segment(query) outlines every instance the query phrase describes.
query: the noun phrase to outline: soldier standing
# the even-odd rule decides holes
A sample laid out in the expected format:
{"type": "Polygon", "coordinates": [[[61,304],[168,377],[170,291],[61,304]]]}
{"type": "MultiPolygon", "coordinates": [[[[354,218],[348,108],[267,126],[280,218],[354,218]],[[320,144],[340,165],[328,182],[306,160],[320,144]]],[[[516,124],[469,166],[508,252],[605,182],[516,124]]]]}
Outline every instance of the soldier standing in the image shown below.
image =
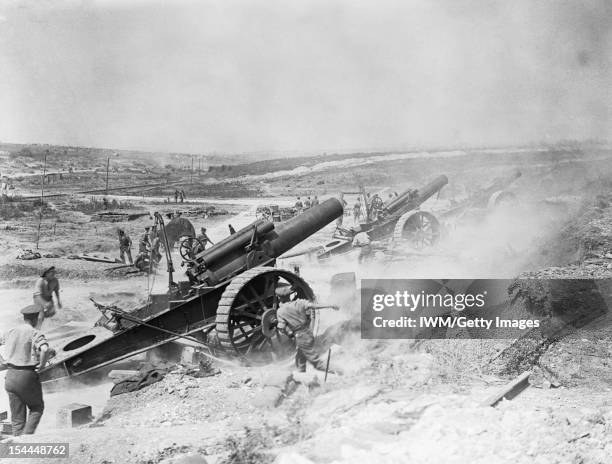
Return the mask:
{"type": "Polygon", "coordinates": [[[316,305],[308,300],[300,299],[290,300],[293,289],[289,286],[283,286],[277,288],[275,292],[279,299],[279,307],[277,311],[277,329],[291,338],[295,337],[297,352],[296,350],[295,363],[298,371],[305,372],[308,361],[318,370],[325,370],[325,363],[320,359],[318,354],[315,349],[315,341],[313,333],[310,327],[312,315],[312,310],[327,308],[338,310],[339,306],[321,305],[316,305]]]}
{"type": "Polygon", "coordinates": [[[213,245],[215,244],[211,241],[206,232],[207,230],[204,226],[203,228],[202,226],[200,235],[197,236],[197,240],[195,243],[195,248],[193,251],[194,254],[197,254],[205,250],[208,243],[209,244],[213,245]]]}
{"type": "Polygon", "coordinates": [[[236,231],[230,223],[228,226],[230,235],[232,235],[236,233],[236,231]]]}
{"type": "Polygon", "coordinates": [[[129,236],[120,228],[118,232],[119,238],[120,258],[123,263],[127,263],[125,257],[127,256],[130,265],[133,264],[132,256],[131,251],[132,242],[129,236]]]}
{"type": "Polygon", "coordinates": [[[146,253],[149,251],[150,245],[150,226],[148,226],[144,228],[145,231],[141,238],[139,242],[139,253],[146,253]]]}
{"type": "Polygon", "coordinates": [[[306,200],[304,202],[304,209],[306,210],[310,208],[311,206],[311,200],[309,195],[306,200]]]}
{"type": "Polygon", "coordinates": [[[303,208],[303,204],[300,198],[301,197],[297,197],[297,200],[295,204],[295,209],[297,210],[297,214],[299,214],[301,213],[303,208]]]}
{"type": "Polygon", "coordinates": [[[315,195],[312,201],[311,206],[314,206],[312,207],[319,205],[319,200],[317,196],[315,195]]]}
{"type": "Polygon", "coordinates": [[[45,318],[54,316],[56,312],[53,300],[53,294],[56,294],[57,306],[60,310],[62,306],[59,294],[59,282],[56,276],[56,271],[54,266],[47,268],[42,274],[40,278],[36,281],[34,289],[33,300],[34,304],[39,308],[39,316],[37,322],[37,328],[40,329],[45,318]]]}
{"type": "Polygon", "coordinates": [[[6,364],[7,370],[5,381],[5,389],[9,398],[13,435],[33,434],[38,426],[44,410],[44,403],[41,383],[37,371],[43,368],[53,352],[43,334],[35,328],[38,324],[38,317],[40,310],[37,305],[31,305],[21,310],[24,320],[23,324],[9,330],[4,334],[0,335],[0,345],[4,345],[7,358],[5,363],[0,357],[0,363],[6,364]]]}
{"type": "Polygon", "coordinates": [[[361,203],[359,198],[358,198],[355,204],[353,209],[354,219],[354,223],[357,224],[359,223],[359,220],[361,216],[361,203]]]}

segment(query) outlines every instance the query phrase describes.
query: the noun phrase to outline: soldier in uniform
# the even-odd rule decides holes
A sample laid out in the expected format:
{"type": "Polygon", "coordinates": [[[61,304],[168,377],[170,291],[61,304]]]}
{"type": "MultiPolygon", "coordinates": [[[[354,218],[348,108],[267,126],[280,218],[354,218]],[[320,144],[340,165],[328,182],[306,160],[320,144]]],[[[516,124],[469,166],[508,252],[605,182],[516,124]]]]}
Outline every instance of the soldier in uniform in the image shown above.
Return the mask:
{"type": "Polygon", "coordinates": [[[306,200],[304,202],[304,209],[306,210],[310,208],[311,206],[311,200],[309,195],[306,200]]]}
{"type": "Polygon", "coordinates": [[[353,209],[354,219],[354,223],[357,224],[358,224],[361,216],[361,202],[359,198],[358,198],[355,204],[353,209]]]}
{"type": "Polygon", "coordinates": [[[144,228],[145,231],[141,238],[139,242],[139,253],[146,253],[149,251],[150,247],[150,226],[148,226],[144,228]]]}
{"type": "Polygon", "coordinates": [[[126,255],[129,260],[129,264],[133,264],[132,256],[131,251],[132,242],[129,236],[120,228],[118,232],[119,238],[120,258],[123,263],[126,263],[126,255]]]}
{"type": "Polygon", "coordinates": [[[305,372],[308,361],[318,370],[325,370],[325,364],[319,357],[314,345],[315,341],[313,333],[310,327],[312,310],[327,308],[338,310],[339,306],[321,305],[316,305],[308,300],[300,299],[290,300],[293,289],[289,286],[281,286],[276,289],[276,294],[279,299],[279,307],[277,311],[277,329],[291,338],[295,337],[297,351],[295,358],[295,363],[298,371],[305,372]]]}
{"type": "Polygon", "coordinates": [[[36,305],[31,305],[21,310],[24,320],[23,324],[9,330],[4,334],[0,334],[0,345],[5,345],[6,361],[0,358],[0,364],[6,365],[5,389],[8,393],[11,415],[12,429],[15,436],[34,433],[39,423],[43,413],[44,405],[42,389],[37,371],[45,366],[46,362],[54,354],[43,334],[36,329],[40,308],[36,305]]]}
{"type": "Polygon", "coordinates": [[[236,233],[236,231],[230,223],[228,226],[230,235],[232,235],[236,233]]]}
{"type": "Polygon", "coordinates": [[[53,294],[55,294],[57,302],[57,307],[61,309],[62,306],[59,293],[60,288],[58,279],[56,277],[55,267],[53,266],[47,269],[42,273],[40,278],[36,282],[34,287],[33,300],[34,304],[39,308],[39,313],[37,329],[40,329],[45,318],[54,316],[56,312],[55,306],[53,300],[53,294]]]}
{"type": "Polygon", "coordinates": [[[315,195],[312,201],[311,206],[313,207],[319,205],[319,201],[318,196],[315,195]]]}
{"type": "Polygon", "coordinates": [[[212,241],[208,236],[206,232],[208,230],[204,227],[202,227],[201,232],[197,237],[198,241],[195,241],[193,249],[193,254],[196,255],[201,252],[205,250],[208,244],[215,245],[212,241]]]}
{"type": "Polygon", "coordinates": [[[295,204],[295,209],[297,210],[297,214],[300,214],[302,211],[304,206],[300,198],[301,197],[297,197],[297,200],[295,204]]]}

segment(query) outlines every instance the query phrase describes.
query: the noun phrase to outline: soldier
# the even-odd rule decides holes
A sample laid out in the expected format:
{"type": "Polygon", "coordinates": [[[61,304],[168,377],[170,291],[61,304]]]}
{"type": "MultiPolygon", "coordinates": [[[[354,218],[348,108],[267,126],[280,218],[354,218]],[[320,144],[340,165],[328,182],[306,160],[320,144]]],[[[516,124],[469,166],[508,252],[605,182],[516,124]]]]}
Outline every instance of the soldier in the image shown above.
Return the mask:
{"type": "Polygon", "coordinates": [[[141,237],[139,241],[139,253],[146,253],[149,251],[151,242],[150,241],[150,230],[151,228],[152,227],[148,226],[144,228],[145,232],[144,233],[141,237]]]}
{"type": "Polygon", "coordinates": [[[313,206],[313,207],[317,205],[319,205],[319,200],[317,196],[315,195],[312,201],[311,206],[313,206]]]}
{"type": "Polygon", "coordinates": [[[196,248],[194,251],[195,254],[199,253],[205,250],[208,243],[209,244],[214,245],[214,244],[210,239],[206,233],[207,229],[203,227],[202,226],[200,235],[197,236],[198,242],[196,242],[196,248]]]}
{"type": "Polygon", "coordinates": [[[228,226],[230,235],[232,235],[236,233],[236,231],[230,223],[228,226]]]}
{"type": "Polygon", "coordinates": [[[175,189],[174,195],[175,201],[175,203],[178,203],[179,191],[175,189]]]}
{"type": "Polygon", "coordinates": [[[310,208],[311,206],[311,200],[309,195],[306,200],[304,202],[304,210],[306,210],[310,208]]]}
{"type": "Polygon", "coordinates": [[[54,266],[47,268],[42,274],[40,278],[36,281],[34,288],[33,299],[34,304],[39,308],[38,324],[36,328],[40,329],[45,318],[54,316],[56,312],[53,300],[53,294],[56,294],[57,307],[61,309],[62,307],[59,292],[59,282],[56,276],[56,271],[54,266]]]}
{"type": "Polygon", "coordinates": [[[339,310],[339,306],[321,305],[316,305],[308,300],[300,299],[290,300],[291,295],[294,291],[291,286],[286,285],[277,288],[275,292],[279,299],[279,307],[277,313],[277,329],[291,338],[295,337],[297,352],[296,350],[295,363],[298,371],[305,372],[308,361],[318,370],[325,370],[325,364],[320,358],[314,347],[315,342],[313,333],[310,327],[312,314],[312,310],[327,308],[331,308],[335,310],[339,310]]]}
{"type": "Polygon", "coordinates": [[[38,317],[40,310],[37,305],[31,305],[22,309],[24,323],[0,335],[0,345],[4,345],[7,357],[6,362],[0,358],[0,364],[6,364],[7,370],[5,381],[5,389],[8,395],[10,407],[13,435],[33,434],[38,426],[44,410],[44,405],[42,389],[37,370],[42,369],[53,354],[44,335],[35,328],[38,324],[38,317]]]}
{"type": "Polygon", "coordinates": [[[303,208],[303,204],[299,196],[298,195],[295,205],[295,209],[297,210],[297,214],[299,214],[301,213],[303,208]]]}
{"type": "Polygon", "coordinates": [[[131,252],[132,241],[128,235],[120,228],[118,232],[119,238],[120,258],[123,263],[126,263],[126,258],[125,260],[126,254],[129,260],[129,264],[132,265],[133,263],[131,252]]]}
{"type": "Polygon", "coordinates": [[[361,216],[361,203],[360,198],[358,198],[355,204],[353,209],[354,219],[354,223],[357,224],[359,223],[359,220],[361,216]]]}
{"type": "Polygon", "coordinates": [[[374,221],[378,220],[378,219],[382,212],[384,206],[384,202],[383,202],[381,197],[377,194],[374,194],[371,200],[370,207],[371,219],[374,221]]]}

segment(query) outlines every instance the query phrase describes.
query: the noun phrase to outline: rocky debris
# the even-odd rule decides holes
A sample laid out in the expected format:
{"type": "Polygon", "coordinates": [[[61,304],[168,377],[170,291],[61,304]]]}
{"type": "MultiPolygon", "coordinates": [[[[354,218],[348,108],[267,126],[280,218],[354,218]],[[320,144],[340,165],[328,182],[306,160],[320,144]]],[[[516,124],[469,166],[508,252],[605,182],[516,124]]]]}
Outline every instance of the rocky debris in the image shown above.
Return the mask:
{"type": "Polygon", "coordinates": [[[535,409],[525,406],[518,401],[504,402],[497,408],[479,408],[469,396],[420,395],[411,401],[379,402],[375,399],[364,407],[351,409],[335,415],[331,424],[318,428],[312,438],[296,447],[295,452],[315,462],[332,462],[336,464],[346,464],[358,462],[373,462],[385,464],[404,462],[423,464],[432,462],[459,463],[468,462],[485,464],[493,461],[501,463],[566,462],[604,463],[612,447],[612,436],[605,435],[612,430],[612,408],[595,416],[592,410],[579,411],[569,408],[560,413],[554,406],[535,409]],[[571,412],[576,416],[570,418],[565,415],[571,412]]]}
{"type": "Polygon", "coordinates": [[[41,254],[30,249],[25,249],[27,250],[20,250],[17,255],[16,258],[20,260],[33,260],[42,258],[41,254]]]}
{"type": "Polygon", "coordinates": [[[251,400],[252,405],[259,408],[271,408],[278,407],[283,401],[294,393],[301,384],[305,385],[309,389],[316,388],[319,384],[315,374],[309,374],[292,373],[285,369],[275,369],[265,374],[260,382],[260,387],[255,391],[255,395],[251,400]]]}

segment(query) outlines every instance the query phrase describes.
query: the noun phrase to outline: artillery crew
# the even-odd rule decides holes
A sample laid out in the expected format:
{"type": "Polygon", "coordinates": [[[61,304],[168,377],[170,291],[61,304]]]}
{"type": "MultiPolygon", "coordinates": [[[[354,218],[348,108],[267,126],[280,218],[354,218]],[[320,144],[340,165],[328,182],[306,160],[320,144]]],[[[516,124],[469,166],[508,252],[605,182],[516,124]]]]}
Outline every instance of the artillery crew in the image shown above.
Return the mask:
{"type": "Polygon", "coordinates": [[[300,214],[302,211],[304,206],[300,198],[301,197],[297,197],[297,200],[295,204],[295,208],[297,212],[297,214],[300,214]]]}
{"type": "Polygon", "coordinates": [[[326,308],[331,308],[338,310],[337,306],[324,306],[316,305],[310,301],[303,299],[299,299],[291,300],[291,296],[294,292],[291,286],[282,286],[277,288],[275,292],[279,300],[279,307],[277,311],[277,329],[291,338],[295,338],[296,346],[295,364],[299,372],[306,372],[307,362],[310,362],[317,370],[326,370],[325,364],[320,358],[315,349],[315,341],[313,333],[310,327],[312,316],[312,310],[326,308]]]}
{"type": "Polygon", "coordinates": [[[236,232],[236,231],[230,223],[228,226],[230,235],[234,235],[236,232]]]}
{"type": "Polygon", "coordinates": [[[304,210],[306,210],[310,208],[311,206],[311,200],[309,195],[306,200],[304,202],[304,210]]]}
{"type": "Polygon", "coordinates": [[[312,208],[313,207],[319,205],[319,200],[317,196],[315,195],[311,203],[312,208]]]}
{"type": "Polygon", "coordinates": [[[36,282],[34,288],[33,299],[34,305],[39,308],[39,314],[37,322],[37,328],[40,328],[44,319],[55,315],[56,311],[53,299],[53,294],[55,294],[58,308],[62,308],[59,292],[60,288],[58,279],[56,277],[56,271],[54,266],[51,266],[44,271],[36,282]]]}
{"type": "Polygon", "coordinates": [[[123,263],[126,263],[126,255],[129,260],[129,264],[133,264],[132,256],[131,251],[132,242],[129,236],[120,228],[118,232],[119,240],[120,258],[123,263]]]}
{"type": "Polygon", "coordinates": [[[21,310],[24,321],[21,325],[9,330],[4,334],[0,334],[0,345],[5,345],[6,361],[0,358],[0,363],[5,364],[7,368],[5,380],[5,389],[8,395],[10,407],[13,435],[33,434],[38,426],[44,410],[44,403],[41,383],[37,371],[44,367],[49,357],[53,354],[44,335],[36,329],[40,310],[37,305],[31,305],[21,310]]]}

